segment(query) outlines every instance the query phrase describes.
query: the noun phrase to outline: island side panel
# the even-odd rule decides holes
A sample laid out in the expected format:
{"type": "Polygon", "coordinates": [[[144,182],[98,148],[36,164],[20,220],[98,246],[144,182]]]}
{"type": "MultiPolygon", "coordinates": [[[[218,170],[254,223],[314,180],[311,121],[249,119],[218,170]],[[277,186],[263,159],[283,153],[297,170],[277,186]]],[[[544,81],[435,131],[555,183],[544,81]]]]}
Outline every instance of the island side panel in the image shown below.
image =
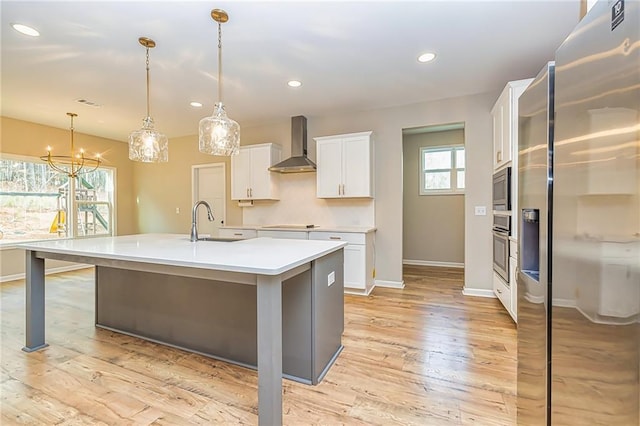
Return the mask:
{"type": "Polygon", "coordinates": [[[342,349],[341,338],[344,331],[344,263],[343,248],[316,260],[312,263],[313,279],[313,309],[312,320],[313,340],[312,344],[314,356],[313,361],[313,384],[320,382],[342,349]]]}

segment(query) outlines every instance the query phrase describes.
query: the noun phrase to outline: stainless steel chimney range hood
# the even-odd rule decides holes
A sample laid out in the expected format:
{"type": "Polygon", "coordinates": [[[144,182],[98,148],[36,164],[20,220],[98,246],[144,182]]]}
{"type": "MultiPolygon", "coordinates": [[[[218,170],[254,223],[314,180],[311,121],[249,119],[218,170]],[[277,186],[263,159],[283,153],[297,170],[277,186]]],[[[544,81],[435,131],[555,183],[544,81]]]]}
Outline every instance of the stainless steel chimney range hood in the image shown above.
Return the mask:
{"type": "Polygon", "coordinates": [[[303,116],[295,116],[291,118],[291,157],[269,168],[269,171],[284,173],[316,172],[316,164],[307,157],[307,119],[303,116]]]}

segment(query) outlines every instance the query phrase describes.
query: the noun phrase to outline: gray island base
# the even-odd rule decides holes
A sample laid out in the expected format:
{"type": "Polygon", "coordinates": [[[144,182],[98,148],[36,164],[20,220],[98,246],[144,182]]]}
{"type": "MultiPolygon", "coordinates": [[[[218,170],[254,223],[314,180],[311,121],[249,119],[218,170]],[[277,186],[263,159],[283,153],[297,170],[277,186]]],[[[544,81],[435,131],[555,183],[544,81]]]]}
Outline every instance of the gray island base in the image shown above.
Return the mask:
{"type": "MultiPolygon", "coordinates": [[[[223,281],[184,277],[98,266],[96,270],[96,326],[121,332],[255,369],[257,365],[257,287],[253,285],[240,285],[223,281]]],[[[282,368],[284,377],[308,384],[318,384],[342,349],[341,338],[344,327],[344,312],[343,287],[338,284],[327,286],[327,276],[330,272],[342,270],[342,252],[335,252],[314,261],[311,268],[282,282],[282,368]]]]}
{"type": "Polygon", "coordinates": [[[282,375],[306,383],[318,384],[342,349],[341,340],[344,325],[343,296],[343,242],[283,240],[264,238],[234,242],[189,242],[186,236],[162,234],[140,235],[28,243],[22,245],[27,251],[26,308],[26,344],[23,350],[30,352],[46,347],[44,332],[44,259],[48,258],[96,265],[96,325],[251,367],[258,367],[258,418],[261,425],[282,425],[282,375]]]}

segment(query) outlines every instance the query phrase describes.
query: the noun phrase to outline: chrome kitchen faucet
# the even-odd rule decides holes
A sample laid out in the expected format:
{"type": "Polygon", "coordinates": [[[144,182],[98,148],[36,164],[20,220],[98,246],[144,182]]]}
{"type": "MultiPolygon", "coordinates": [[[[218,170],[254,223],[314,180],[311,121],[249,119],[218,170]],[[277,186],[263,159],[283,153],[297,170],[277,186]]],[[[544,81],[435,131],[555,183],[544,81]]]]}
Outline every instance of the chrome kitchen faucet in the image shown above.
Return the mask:
{"type": "Polygon", "coordinates": [[[197,209],[200,205],[204,205],[207,210],[207,216],[209,221],[214,221],[214,217],[210,205],[206,201],[200,200],[195,203],[192,210],[192,220],[190,238],[190,242],[194,242],[198,241],[197,220],[197,209]]]}

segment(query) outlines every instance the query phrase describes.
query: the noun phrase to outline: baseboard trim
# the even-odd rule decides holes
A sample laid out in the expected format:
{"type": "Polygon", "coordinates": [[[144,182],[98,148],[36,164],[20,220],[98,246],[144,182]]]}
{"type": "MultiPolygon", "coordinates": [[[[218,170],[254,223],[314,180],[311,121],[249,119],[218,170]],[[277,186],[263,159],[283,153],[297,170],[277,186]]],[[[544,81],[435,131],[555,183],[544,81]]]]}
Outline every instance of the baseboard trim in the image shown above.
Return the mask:
{"type": "MultiPolygon", "coordinates": [[[[568,299],[556,298],[552,299],[552,306],[570,308],[575,308],[577,307],[576,300],[574,299],[568,299]]],[[[538,303],[542,303],[544,301],[544,297],[540,298],[543,299],[538,303]]]]}
{"type": "Polygon", "coordinates": [[[386,288],[403,289],[405,286],[404,281],[393,281],[379,280],[375,280],[375,286],[380,287],[386,288]]]}
{"type": "Polygon", "coordinates": [[[403,265],[420,266],[444,267],[453,268],[464,268],[464,263],[448,262],[429,261],[419,260],[403,259],[403,265]]]}
{"type": "Polygon", "coordinates": [[[491,298],[496,298],[496,296],[493,290],[487,289],[472,289],[465,287],[464,287],[462,291],[462,294],[466,296],[482,297],[491,298]]]}
{"type": "Polygon", "coordinates": [[[376,286],[374,282],[374,285],[369,288],[368,290],[366,289],[357,289],[348,287],[344,287],[344,292],[345,294],[361,296],[369,296],[376,286]]]}
{"type": "MultiPolygon", "coordinates": [[[[45,275],[47,275],[78,270],[93,267],[93,265],[83,264],[75,264],[73,265],[51,268],[45,270],[45,275]]],[[[0,283],[18,280],[22,280],[26,278],[26,273],[22,273],[20,274],[16,274],[4,276],[0,276],[0,283]]]]}

